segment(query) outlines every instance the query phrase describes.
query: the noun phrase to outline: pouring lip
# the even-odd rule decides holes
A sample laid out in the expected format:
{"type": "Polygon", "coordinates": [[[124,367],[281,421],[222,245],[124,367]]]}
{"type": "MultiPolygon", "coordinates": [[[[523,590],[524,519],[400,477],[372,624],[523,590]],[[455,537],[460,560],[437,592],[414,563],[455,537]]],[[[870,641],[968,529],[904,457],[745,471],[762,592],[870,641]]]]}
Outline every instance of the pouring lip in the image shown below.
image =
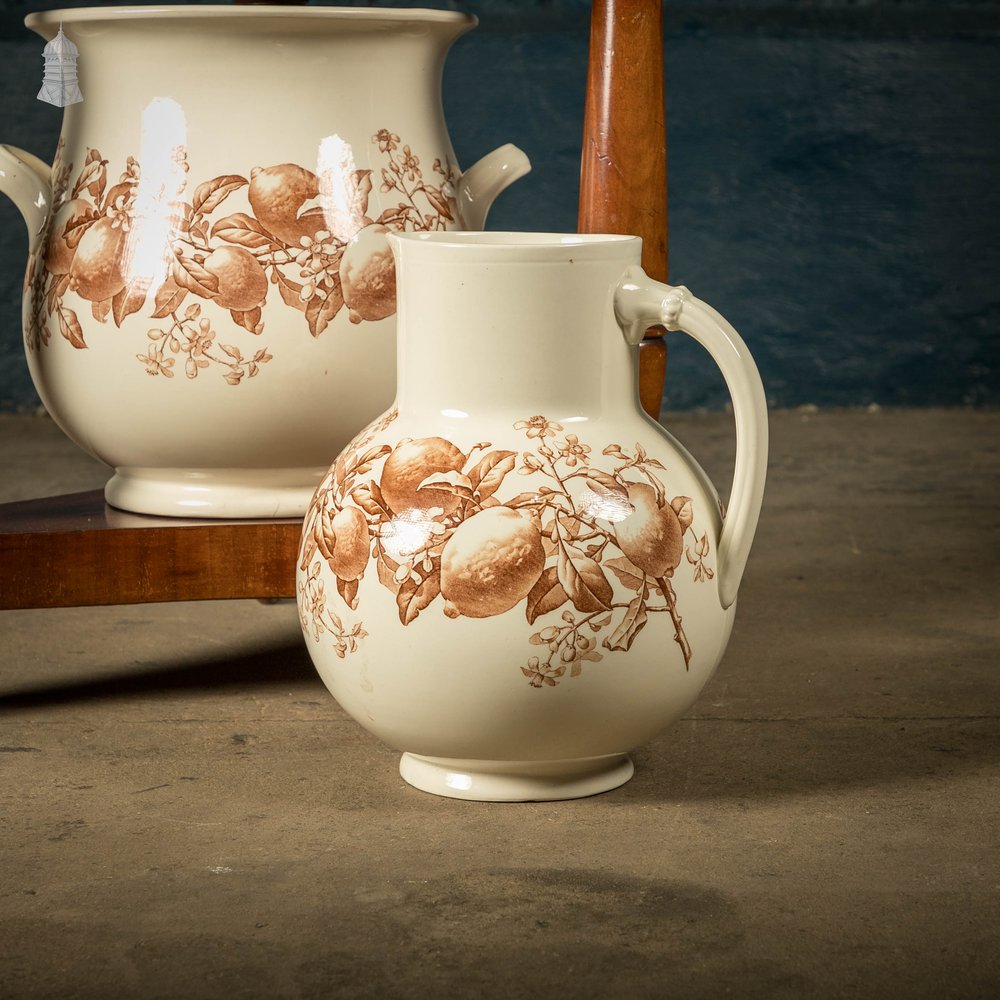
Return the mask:
{"type": "Polygon", "coordinates": [[[89,7],[56,9],[32,12],[23,19],[29,29],[51,28],[55,31],[60,24],[76,24],[105,22],[155,20],[235,20],[338,21],[356,25],[392,22],[403,26],[410,25],[415,27],[439,24],[469,30],[479,24],[476,16],[465,12],[426,8],[321,7],[248,4],[244,5],[220,4],[194,5],[183,4],[164,6],[129,6],[89,7]]]}
{"type": "Polygon", "coordinates": [[[449,256],[457,252],[468,258],[513,259],[525,261],[566,260],[630,259],[641,251],[642,238],[633,235],[576,233],[496,231],[436,231],[391,233],[387,236],[394,250],[402,249],[422,256],[436,256],[440,252],[449,256]]]}

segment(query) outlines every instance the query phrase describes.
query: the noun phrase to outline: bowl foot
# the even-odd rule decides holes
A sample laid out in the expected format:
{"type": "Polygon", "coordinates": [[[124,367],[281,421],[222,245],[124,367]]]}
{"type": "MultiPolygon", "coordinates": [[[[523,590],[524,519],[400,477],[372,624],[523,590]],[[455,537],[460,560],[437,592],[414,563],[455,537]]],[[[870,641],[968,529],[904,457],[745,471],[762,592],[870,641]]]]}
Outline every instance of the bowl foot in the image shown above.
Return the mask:
{"type": "Polygon", "coordinates": [[[400,773],[404,780],[418,789],[442,796],[479,801],[548,801],[584,797],[607,791],[622,785],[632,777],[634,770],[633,763],[626,753],[579,759],[547,761],[494,761],[429,757],[404,752],[400,762],[400,773]]]}
{"type": "Polygon", "coordinates": [[[302,468],[276,469],[154,469],[118,468],[105,487],[105,499],[111,506],[136,513],[189,518],[251,518],[256,519],[302,517],[325,470],[302,468]]]}

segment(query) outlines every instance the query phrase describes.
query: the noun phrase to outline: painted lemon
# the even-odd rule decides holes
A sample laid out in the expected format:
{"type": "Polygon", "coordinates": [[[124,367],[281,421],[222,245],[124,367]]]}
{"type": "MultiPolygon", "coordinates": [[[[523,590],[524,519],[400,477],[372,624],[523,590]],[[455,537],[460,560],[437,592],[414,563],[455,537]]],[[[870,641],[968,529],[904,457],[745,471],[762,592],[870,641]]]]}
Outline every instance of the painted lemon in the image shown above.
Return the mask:
{"type": "Polygon", "coordinates": [[[628,498],[634,508],[634,513],[614,525],[616,538],[621,549],[636,566],[652,577],[662,577],[675,568],[679,563],[683,553],[683,532],[675,511],[667,504],[658,507],[655,489],[647,483],[627,484],[628,498]]]}
{"type": "Polygon", "coordinates": [[[384,224],[368,225],[359,231],[345,247],[340,265],[340,279],[345,303],[348,307],[350,319],[354,323],[384,319],[396,312],[396,276],[394,263],[387,237],[389,230],[384,224]]]}
{"type": "Polygon", "coordinates": [[[368,562],[370,541],[367,521],[361,511],[353,507],[347,507],[337,512],[332,519],[334,538],[331,555],[330,566],[338,578],[348,581],[357,579],[361,577],[368,562]]]}
{"type": "Polygon", "coordinates": [[[325,227],[323,212],[317,207],[305,208],[306,203],[319,197],[319,181],[315,174],[295,164],[286,163],[265,168],[255,167],[252,171],[247,196],[256,218],[270,233],[296,249],[300,249],[303,236],[311,239],[325,227]]]}
{"type": "Polygon", "coordinates": [[[445,613],[451,617],[485,618],[507,612],[526,596],[544,571],[545,554],[538,526],[529,516],[510,508],[499,506],[480,511],[462,523],[447,542],[441,556],[441,589],[445,602],[445,613]]]}
{"type": "Polygon", "coordinates": [[[94,223],[83,235],[78,245],[70,268],[71,286],[81,297],[94,302],[100,302],[112,297],[124,288],[125,280],[122,270],[124,244],[128,234],[122,229],[113,227],[111,217],[105,217],[94,223]]]}
{"type": "Polygon", "coordinates": [[[219,288],[214,300],[219,306],[236,311],[246,311],[261,305],[265,300],[268,288],[267,279],[259,263],[249,251],[242,247],[225,246],[215,249],[204,262],[204,268],[218,278],[219,288]]]}
{"type": "Polygon", "coordinates": [[[402,515],[413,509],[425,510],[432,507],[441,507],[447,515],[456,509],[461,499],[451,492],[431,487],[418,489],[422,482],[433,475],[461,471],[467,457],[450,442],[440,437],[432,437],[405,441],[396,446],[385,462],[380,483],[381,493],[394,513],[402,515]]]}

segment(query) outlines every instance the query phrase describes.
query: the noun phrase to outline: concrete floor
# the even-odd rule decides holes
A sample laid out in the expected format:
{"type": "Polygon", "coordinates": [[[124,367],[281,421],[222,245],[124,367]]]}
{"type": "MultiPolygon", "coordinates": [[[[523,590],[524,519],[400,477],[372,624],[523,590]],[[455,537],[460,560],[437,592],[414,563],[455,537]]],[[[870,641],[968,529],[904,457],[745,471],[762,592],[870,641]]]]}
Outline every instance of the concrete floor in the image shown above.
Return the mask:
{"type": "MultiPolygon", "coordinates": [[[[715,678],[688,717],[636,753],[636,777],[605,796],[558,804],[492,805],[444,800],[413,790],[397,776],[396,756],[343,715],[311,670],[292,606],[244,602],[2,613],[0,650],[0,996],[13,998],[544,997],[994,997],[1000,989],[1000,673],[997,662],[999,412],[775,412],[769,492],[729,651],[715,678]]],[[[101,485],[105,476],[44,418],[0,417],[1,500],[101,485]]],[[[727,417],[687,415],[667,421],[721,483],[727,480],[731,430],[727,417]]]]}

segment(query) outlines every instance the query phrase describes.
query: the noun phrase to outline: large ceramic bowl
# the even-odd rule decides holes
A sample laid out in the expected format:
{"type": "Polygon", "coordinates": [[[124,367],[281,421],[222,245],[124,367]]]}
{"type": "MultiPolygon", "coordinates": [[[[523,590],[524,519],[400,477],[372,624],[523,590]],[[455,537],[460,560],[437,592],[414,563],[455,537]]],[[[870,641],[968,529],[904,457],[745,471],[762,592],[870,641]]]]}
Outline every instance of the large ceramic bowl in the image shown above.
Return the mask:
{"type": "MultiPolygon", "coordinates": [[[[67,107],[53,167],[26,152],[0,146],[0,187],[16,201],[29,226],[30,240],[23,313],[26,353],[34,384],[50,414],[75,442],[116,471],[105,489],[110,504],[138,512],[221,518],[300,515],[329,461],[356,431],[391,402],[395,380],[395,278],[388,233],[481,227],[492,198],[529,168],[521,151],[504,146],[464,173],[458,169],[443,119],[440,93],[443,58],[452,42],[476,23],[471,16],[446,11],[228,6],[69,9],[29,15],[26,24],[49,40],[62,28],[77,52],[82,102],[67,107]]],[[[65,59],[74,49],[59,41],[65,59]]]]}

